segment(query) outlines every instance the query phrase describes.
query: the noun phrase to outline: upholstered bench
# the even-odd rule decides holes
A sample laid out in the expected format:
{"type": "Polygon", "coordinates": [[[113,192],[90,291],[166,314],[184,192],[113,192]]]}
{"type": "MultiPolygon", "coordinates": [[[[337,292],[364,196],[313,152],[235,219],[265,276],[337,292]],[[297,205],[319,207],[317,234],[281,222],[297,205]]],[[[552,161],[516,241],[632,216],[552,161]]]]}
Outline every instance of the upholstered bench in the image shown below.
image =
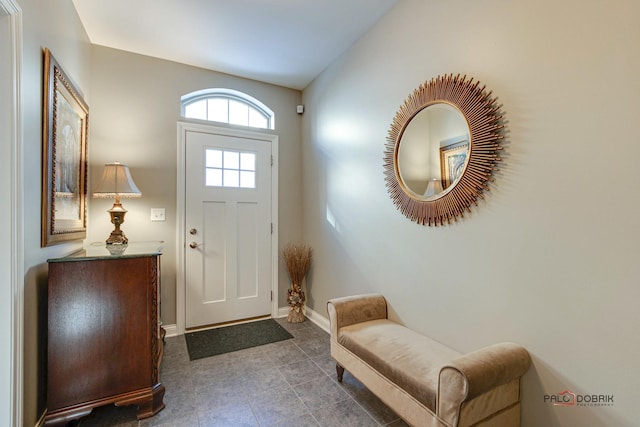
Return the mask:
{"type": "Polygon", "coordinates": [[[408,423],[413,426],[520,426],[520,378],[530,367],[530,356],[523,347],[512,343],[497,344],[463,355],[433,340],[388,319],[386,302],[383,296],[375,294],[332,299],[327,303],[331,327],[331,355],[336,360],[338,380],[342,381],[345,368],[408,423]]]}

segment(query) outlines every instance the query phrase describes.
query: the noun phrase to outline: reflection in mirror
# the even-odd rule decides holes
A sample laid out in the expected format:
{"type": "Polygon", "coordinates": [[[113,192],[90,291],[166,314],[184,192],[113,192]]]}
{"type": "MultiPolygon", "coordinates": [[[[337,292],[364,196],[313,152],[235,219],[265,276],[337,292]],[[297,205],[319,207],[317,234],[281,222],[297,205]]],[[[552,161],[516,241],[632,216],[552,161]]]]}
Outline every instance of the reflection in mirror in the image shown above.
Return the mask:
{"type": "Polygon", "coordinates": [[[423,109],[412,118],[402,134],[398,149],[397,166],[403,185],[415,198],[428,200],[437,197],[460,178],[468,160],[469,144],[469,130],[467,122],[464,116],[456,107],[444,102],[436,102],[423,109]]]}

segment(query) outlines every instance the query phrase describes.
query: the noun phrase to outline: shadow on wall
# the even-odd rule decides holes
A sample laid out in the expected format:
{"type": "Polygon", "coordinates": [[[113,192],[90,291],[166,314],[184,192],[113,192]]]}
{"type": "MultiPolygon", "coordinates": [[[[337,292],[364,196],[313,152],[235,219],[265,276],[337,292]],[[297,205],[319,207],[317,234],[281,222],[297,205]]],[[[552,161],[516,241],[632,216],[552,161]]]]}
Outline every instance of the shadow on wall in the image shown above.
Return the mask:
{"type": "Polygon", "coordinates": [[[315,271],[313,261],[309,269],[304,280],[304,285],[303,290],[305,291],[306,303],[307,307],[311,307],[313,310],[326,317],[328,315],[325,313],[326,309],[318,310],[321,308],[316,305],[316,301],[313,297],[313,283],[314,269],[315,271]]]}
{"type": "Polygon", "coordinates": [[[25,276],[25,299],[24,322],[23,374],[25,385],[25,391],[36,389],[35,408],[30,407],[29,400],[33,399],[33,395],[24,396],[25,402],[24,411],[30,414],[35,410],[38,417],[47,409],[47,353],[48,305],[48,264],[44,263],[29,269],[25,276]]]}
{"type": "Polygon", "coordinates": [[[329,243],[315,241],[311,245],[314,249],[314,256],[319,253],[329,256],[331,258],[322,260],[322,264],[326,266],[330,266],[333,271],[342,271],[350,277],[344,277],[344,283],[350,284],[341,290],[339,295],[327,295],[325,289],[321,289],[323,281],[326,280],[322,271],[318,266],[318,261],[312,261],[311,267],[305,278],[307,305],[316,312],[328,318],[326,307],[326,300],[331,298],[359,294],[374,292],[378,291],[371,286],[374,281],[367,277],[366,273],[360,269],[358,263],[347,249],[343,245],[338,233],[333,230],[332,225],[326,221],[325,228],[327,232],[322,239],[329,239],[333,241],[329,243]],[[321,245],[332,249],[329,251],[325,250],[321,251],[315,249],[321,245]],[[335,232],[328,232],[332,230],[335,232]]]}

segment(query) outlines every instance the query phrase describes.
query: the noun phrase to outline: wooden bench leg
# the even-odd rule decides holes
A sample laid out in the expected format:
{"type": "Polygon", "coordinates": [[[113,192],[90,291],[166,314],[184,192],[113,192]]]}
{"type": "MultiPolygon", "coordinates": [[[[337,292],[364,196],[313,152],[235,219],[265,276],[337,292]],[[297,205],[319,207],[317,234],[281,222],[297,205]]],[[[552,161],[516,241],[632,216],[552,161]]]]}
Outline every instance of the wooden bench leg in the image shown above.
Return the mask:
{"type": "Polygon", "coordinates": [[[343,376],[345,369],[341,366],[338,364],[336,364],[336,368],[337,376],[338,381],[341,382],[343,381],[343,376]]]}

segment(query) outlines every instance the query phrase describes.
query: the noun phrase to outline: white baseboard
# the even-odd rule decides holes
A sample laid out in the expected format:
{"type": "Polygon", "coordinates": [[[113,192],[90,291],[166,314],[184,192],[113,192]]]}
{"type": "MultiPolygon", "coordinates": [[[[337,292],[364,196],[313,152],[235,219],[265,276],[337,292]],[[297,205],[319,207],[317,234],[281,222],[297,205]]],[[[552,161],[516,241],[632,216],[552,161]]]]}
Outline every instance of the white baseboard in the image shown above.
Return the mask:
{"type": "MultiPolygon", "coordinates": [[[[309,320],[328,333],[330,333],[330,323],[328,319],[317,312],[308,307],[305,307],[305,315],[309,320]]],[[[178,332],[177,326],[175,323],[170,325],[164,325],[162,326],[166,333],[166,337],[172,337],[180,335],[178,332]]],[[[287,317],[289,312],[289,307],[279,307],[277,318],[287,317]]]]}
{"type": "MultiPolygon", "coordinates": [[[[330,333],[330,323],[328,319],[310,308],[305,306],[305,315],[309,320],[328,333],[330,333]]],[[[288,316],[289,307],[280,307],[278,313],[278,317],[284,317],[288,316]]]]}
{"type": "Polygon", "coordinates": [[[330,323],[329,319],[315,311],[307,307],[305,313],[307,318],[315,324],[326,332],[330,334],[330,323]]]}
{"type": "Polygon", "coordinates": [[[286,317],[288,316],[289,308],[290,307],[279,307],[277,317],[279,318],[286,317]]]}
{"type": "Polygon", "coordinates": [[[172,337],[180,335],[178,332],[177,326],[176,324],[173,324],[169,325],[164,325],[161,327],[165,330],[166,334],[165,336],[168,337],[172,337]]]}

